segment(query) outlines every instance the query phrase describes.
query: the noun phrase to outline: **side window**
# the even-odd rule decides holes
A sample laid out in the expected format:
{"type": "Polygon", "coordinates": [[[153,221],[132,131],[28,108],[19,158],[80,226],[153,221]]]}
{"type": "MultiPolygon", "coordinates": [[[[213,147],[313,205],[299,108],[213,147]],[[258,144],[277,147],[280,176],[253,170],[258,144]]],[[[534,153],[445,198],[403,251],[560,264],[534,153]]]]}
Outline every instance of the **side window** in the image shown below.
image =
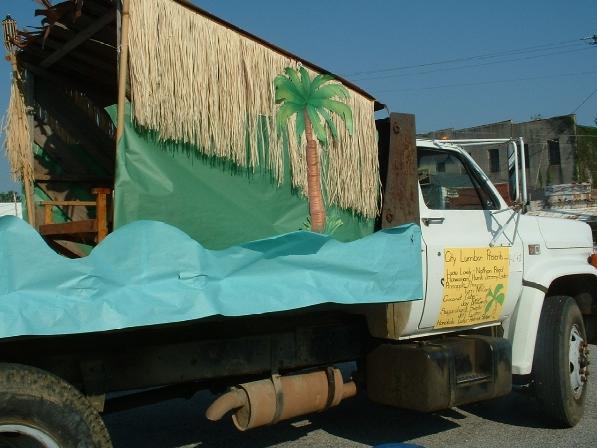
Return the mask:
{"type": "Polygon", "coordinates": [[[442,210],[474,210],[497,209],[497,202],[478,180],[476,174],[471,171],[458,155],[453,152],[439,149],[418,148],[418,171],[419,181],[424,200],[429,209],[442,210]]]}

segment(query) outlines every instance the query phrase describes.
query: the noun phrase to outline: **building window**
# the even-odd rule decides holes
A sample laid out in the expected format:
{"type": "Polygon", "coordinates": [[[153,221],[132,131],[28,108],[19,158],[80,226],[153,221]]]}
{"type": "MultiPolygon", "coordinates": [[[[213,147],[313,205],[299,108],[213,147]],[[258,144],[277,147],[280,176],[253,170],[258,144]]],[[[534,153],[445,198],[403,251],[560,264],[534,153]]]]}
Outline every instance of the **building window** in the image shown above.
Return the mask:
{"type": "Polygon", "coordinates": [[[561,165],[560,147],[558,138],[552,140],[548,140],[548,144],[549,164],[552,165],[561,165]]]}
{"type": "Polygon", "coordinates": [[[489,154],[490,167],[490,171],[491,173],[495,173],[500,172],[500,158],[499,149],[495,148],[488,150],[489,154]]]}

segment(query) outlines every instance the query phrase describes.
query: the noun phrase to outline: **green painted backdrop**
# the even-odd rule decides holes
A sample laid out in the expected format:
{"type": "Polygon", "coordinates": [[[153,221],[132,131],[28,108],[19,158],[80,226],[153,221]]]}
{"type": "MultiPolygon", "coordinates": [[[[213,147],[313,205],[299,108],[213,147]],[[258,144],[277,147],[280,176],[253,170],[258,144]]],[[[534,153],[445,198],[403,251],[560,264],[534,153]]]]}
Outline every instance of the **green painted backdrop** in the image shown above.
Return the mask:
{"type": "MultiPolygon", "coordinates": [[[[261,170],[254,172],[233,166],[228,162],[203,156],[195,148],[182,144],[159,142],[156,135],[136,128],[131,121],[129,110],[127,112],[125,133],[119,143],[116,165],[114,227],[117,228],[137,220],[153,220],[165,222],[179,228],[206,247],[212,249],[221,249],[237,244],[302,229],[308,217],[307,200],[292,189],[288,164],[284,183],[279,187],[268,173],[261,170]]],[[[360,238],[373,232],[374,220],[366,220],[347,211],[329,208],[328,216],[342,220],[342,225],[330,235],[341,241],[348,241],[360,238]]],[[[117,109],[113,106],[109,110],[114,120],[117,109]]]]}

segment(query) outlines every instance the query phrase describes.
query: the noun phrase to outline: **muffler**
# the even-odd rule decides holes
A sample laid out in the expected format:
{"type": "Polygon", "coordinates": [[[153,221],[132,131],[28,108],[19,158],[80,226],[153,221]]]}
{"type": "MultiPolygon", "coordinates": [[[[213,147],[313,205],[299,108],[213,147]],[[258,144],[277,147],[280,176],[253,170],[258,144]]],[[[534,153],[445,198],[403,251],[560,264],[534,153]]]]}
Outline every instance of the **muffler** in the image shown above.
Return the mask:
{"type": "Polygon", "coordinates": [[[206,412],[206,416],[209,420],[216,421],[221,420],[227,412],[234,411],[232,418],[235,425],[241,431],[267,425],[271,425],[281,421],[308,414],[322,411],[339,404],[343,399],[355,396],[357,391],[356,384],[352,381],[344,383],[339,368],[329,368],[325,370],[310,373],[287,376],[275,375],[268,379],[242,384],[216,399],[206,412]]]}

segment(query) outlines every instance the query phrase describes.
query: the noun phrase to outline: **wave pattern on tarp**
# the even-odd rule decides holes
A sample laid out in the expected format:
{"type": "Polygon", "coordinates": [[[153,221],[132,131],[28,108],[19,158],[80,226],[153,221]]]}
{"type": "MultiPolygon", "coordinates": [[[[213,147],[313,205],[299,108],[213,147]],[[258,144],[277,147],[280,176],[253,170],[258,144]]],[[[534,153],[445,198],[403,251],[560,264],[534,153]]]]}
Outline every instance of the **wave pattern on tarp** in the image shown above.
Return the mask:
{"type": "Polygon", "coordinates": [[[188,321],[215,315],[242,316],[290,310],[331,302],[340,304],[377,303],[416,300],[422,297],[420,228],[414,224],[381,231],[356,241],[343,243],[323,235],[307,232],[296,232],[252,242],[218,251],[208,250],[179,230],[166,224],[153,221],[139,221],[123,227],[110,235],[85,258],[74,260],[63,258],[52,251],[33,228],[18,218],[4,216],[0,221],[0,338],[27,335],[51,335],[85,333],[188,321]]]}

